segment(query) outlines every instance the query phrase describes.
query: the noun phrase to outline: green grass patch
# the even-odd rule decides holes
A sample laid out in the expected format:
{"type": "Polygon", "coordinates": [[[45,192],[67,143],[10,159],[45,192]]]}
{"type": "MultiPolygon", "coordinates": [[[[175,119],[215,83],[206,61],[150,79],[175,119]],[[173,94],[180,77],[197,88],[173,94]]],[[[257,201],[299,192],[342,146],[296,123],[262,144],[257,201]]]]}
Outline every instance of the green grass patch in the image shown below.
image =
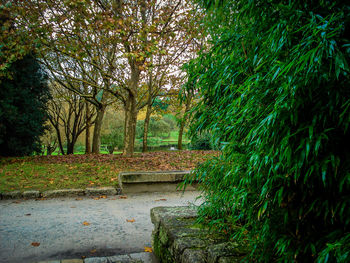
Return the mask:
{"type": "Polygon", "coordinates": [[[0,174],[0,191],[29,190],[48,190],[70,188],[83,188],[95,186],[109,186],[113,184],[117,184],[117,179],[111,181],[111,178],[115,177],[115,173],[110,169],[110,165],[103,164],[99,165],[92,163],[73,163],[69,164],[65,163],[43,163],[23,160],[22,162],[17,162],[1,165],[0,174]]]}

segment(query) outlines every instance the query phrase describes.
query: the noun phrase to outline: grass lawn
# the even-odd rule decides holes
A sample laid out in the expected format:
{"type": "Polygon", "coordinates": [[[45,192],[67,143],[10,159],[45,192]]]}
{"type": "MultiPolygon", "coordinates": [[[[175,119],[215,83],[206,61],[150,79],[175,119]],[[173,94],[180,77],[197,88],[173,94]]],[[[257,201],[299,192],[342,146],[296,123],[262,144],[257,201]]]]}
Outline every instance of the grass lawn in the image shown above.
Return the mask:
{"type": "Polygon", "coordinates": [[[153,152],[141,154],[137,154],[132,158],[128,158],[124,157],[119,154],[79,155],[57,156],[37,156],[18,158],[2,158],[0,161],[0,191],[3,192],[19,190],[37,190],[41,191],[68,188],[83,188],[97,186],[112,186],[118,184],[118,173],[122,171],[144,171],[167,170],[187,170],[192,169],[199,163],[213,156],[217,156],[220,152],[210,151],[165,151],[163,152],[153,152]]]}

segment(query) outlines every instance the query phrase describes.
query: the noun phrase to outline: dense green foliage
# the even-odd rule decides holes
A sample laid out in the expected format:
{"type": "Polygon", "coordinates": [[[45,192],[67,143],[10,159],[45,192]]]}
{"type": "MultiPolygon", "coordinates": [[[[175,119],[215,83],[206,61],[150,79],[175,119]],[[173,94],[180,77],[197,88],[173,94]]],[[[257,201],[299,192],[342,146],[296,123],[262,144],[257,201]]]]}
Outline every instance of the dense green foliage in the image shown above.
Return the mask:
{"type": "MultiPolygon", "coordinates": [[[[149,137],[159,137],[164,138],[168,137],[172,129],[171,128],[170,124],[164,118],[160,119],[153,118],[151,117],[150,119],[148,131],[150,132],[149,137]]],[[[137,122],[136,133],[136,138],[141,138],[143,137],[144,127],[144,120],[140,120],[137,122]]]]}
{"type": "Polygon", "coordinates": [[[28,55],[22,59],[13,62],[9,69],[11,73],[11,79],[3,77],[1,81],[0,94],[0,156],[18,156],[29,155],[36,151],[37,152],[41,151],[40,141],[39,138],[45,131],[45,123],[47,119],[46,104],[50,96],[48,87],[46,81],[46,76],[33,56],[28,55]]]}
{"type": "Polygon", "coordinates": [[[116,148],[120,150],[123,146],[124,136],[124,125],[123,121],[119,119],[115,119],[114,121],[110,123],[108,128],[108,132],[102,134],[101,137],[101,143],[106,146],[109,153],[112,154],[113,152],[116,148]]]}
{"type": "Polygon", "coordinates": [[[343,1],[251,1],[245,0],[217,1],[203,0],[202,4],[207,8],[205,21],[212,43],[188,68],[190,88],[198,89],[203,98],[194,110],[195,114],[192,121],[192,134],[208,130],[222,146],[222,156],[207,163],[198,168],[195,175],[202,183],[206,201],[200,209],[202,220],[210,219],[210,224],[227,231],[235,240],[248,241],[252,251],[250,261],[269,262],[350,262],[350,256],[350,88],[349,63],[350,53],[350,6],[343,1]]]}
{"type": "Polygon", "coordinates": [[[203,132],[203,133],[196,134],[192,137],[190,145],[190,149],[195,150],[218,150],[217,144],[216,146],[214,143],[213,138],[211,134],[207,132],[203,132]]]}

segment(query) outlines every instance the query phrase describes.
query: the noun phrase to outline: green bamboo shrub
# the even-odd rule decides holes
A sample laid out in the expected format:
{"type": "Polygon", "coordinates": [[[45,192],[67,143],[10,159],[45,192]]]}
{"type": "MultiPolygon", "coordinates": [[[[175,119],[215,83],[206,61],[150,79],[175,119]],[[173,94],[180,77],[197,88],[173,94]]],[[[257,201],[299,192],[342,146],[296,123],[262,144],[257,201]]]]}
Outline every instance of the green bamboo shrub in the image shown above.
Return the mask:
{"type": "Polygon", "coordinates": [[[224,229],[233,239],[248,243],[251,250],[249,262],[350,262],[350,130],[350,72],[349,68],[350,48],[350,3],[343,1],[261,1],[247,0],[213,1],[204,0],[199,3],[207,10],[204,21],[210,40],[198,58],[185,67],[189,79],[186,89],[196,89],[203,98],[194,109],[191,128],[192,134],[208,130],[221,145],[223,155],[198,167],[194,176],[201,181],[205,201],[200,210],[201,219],[219,229],[224,229]]]}

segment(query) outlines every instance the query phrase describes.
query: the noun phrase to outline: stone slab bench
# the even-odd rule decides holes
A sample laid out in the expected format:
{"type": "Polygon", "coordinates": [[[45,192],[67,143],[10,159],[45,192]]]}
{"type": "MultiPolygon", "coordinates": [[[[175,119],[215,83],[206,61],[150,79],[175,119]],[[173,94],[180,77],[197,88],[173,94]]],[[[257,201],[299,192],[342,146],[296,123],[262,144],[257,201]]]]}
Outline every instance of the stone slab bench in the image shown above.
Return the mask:
{"type": "Polygon", "coordinates": [[[196,223],[197,211],[195,207],[182,206],[184,207],[156,207],[151,209],[151,218],[154,228],[152,235],[152,245],[155,255],[159,258],[160,262],[169,263],[211,263],[248,262],[244,260],[249,251],[244,245],[231,241],[229,242],[223,234],[212,234],[207,227],[196,223]]]}
{"type": "MultiPolygon", "coordinates": [[[[191,171],[157,171],[155,172],[122,172],[119,174],[118,183],[121,188],[123,193],[151,192],[164,192],[179,191],[183,190],[178,187],[179,183],[184,182],[185,176],[189,175],[191,171]]],[[[196,184],[186,187],[186,190],[196,190],[196,184]]]]}

